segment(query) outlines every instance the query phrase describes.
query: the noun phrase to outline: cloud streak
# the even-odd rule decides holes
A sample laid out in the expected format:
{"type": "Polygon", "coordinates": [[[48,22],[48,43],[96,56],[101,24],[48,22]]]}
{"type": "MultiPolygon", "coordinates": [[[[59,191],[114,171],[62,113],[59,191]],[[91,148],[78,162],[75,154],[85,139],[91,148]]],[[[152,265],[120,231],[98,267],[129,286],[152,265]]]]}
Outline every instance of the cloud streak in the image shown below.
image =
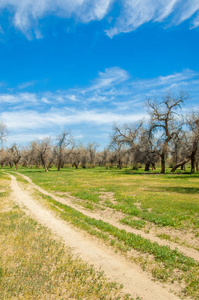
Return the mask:
{"type": "Polygon", "coordinates": [[[133,80],[130,75],[124,70],[117,67],[111,68],[99,73],[98,77],[88,86],[84,88],[63,91],[39,93],[30,93],[26,92],[13,94],[0,94],[0,102],[5,111],[0,114],[0,119],[6,124],[11,132],[11,136],[18,135],[18,142],[21,137],[25,142],[28,136],[34,135],[39,136],[53,132],[55,134],[63,128],[77,128],[78,134],[85,136],[88,132],[88,127],[94,136],[101,128],[108,131],[112,130],[110,125],[114,122],[124,123],[125,122],[132,122],[148,117],[144,105],[147,97],[160,97],[169,90],[178,93],[180,89],[189,92],[192,103],[198,103],[197,96],[199,92],[198,77],[198,73],[191,70],[185,70],[181,72],[149,79],[139,79],[133,80]],[[25,132],[26,137],[24,139],[20,132],[25,132]]]}
{"type": "Polygon", "coordinates": [[[9,9],[13,16],[13,22],[14,26],[23,32],[28,37],[30,37],[30,31],[32,27],[36,38],[41,38],[42,34],[39,32],[38,25],[39,20],[49,15],[68,19],[75,17],[80,22],[87,23],[93,20],[101,20],[107,13],[112,2],[112,0],[52,0],[1,0],[0,5],[0,9],[9,9]]]}
{"type": "Polygon", "coordinates": [[[114,26],[106,31],[107,35],[112,38],[113,36],[118,34],[122,32],[129,32],[135,30],[139,27],[146,23],[151,22],[165,22],[172,25],[178,25],[190,18],[194,18],[190,27],[191,28],[199,26],[198,17],[193,17],[199,10],[199,4],[198,0],[133,0],[124,0],[123,3],[123,8],[121,13],[117,19],[114,26]],[[169,16],[171,20],[167,21],[169,16]]]}
{"type": "MultiPolygon", "coordinates": [[[[24,33],[30,39],[33,33],[36,38],[42,38],[42,34],[39,30],[39,21],[47,16],[56,16],[60,18],[70,19],[74,19],[78,22],[84,23],[88,23],[94,20],[99,21],[106,17],[110,17],[113,11],[116,0],[33,0],[1,0],[0,5],[0,10],[8,9],[11,12],[13,25],[24,33]]],[[[165,22],[172,25],[178,25],[186,20],[191,19],[191,23],[190,28],[194,28],[199,26],[199,0],[120,0],[121,10],[116,19],[112,17],[111,27],[106,30],[107,35],[112,38],[113,36],[123,32],[129,32],[134,30],[146,23],[151,22],[165,22]]],[[[4,31],[0,26],[0,31],[4,31]]]]}

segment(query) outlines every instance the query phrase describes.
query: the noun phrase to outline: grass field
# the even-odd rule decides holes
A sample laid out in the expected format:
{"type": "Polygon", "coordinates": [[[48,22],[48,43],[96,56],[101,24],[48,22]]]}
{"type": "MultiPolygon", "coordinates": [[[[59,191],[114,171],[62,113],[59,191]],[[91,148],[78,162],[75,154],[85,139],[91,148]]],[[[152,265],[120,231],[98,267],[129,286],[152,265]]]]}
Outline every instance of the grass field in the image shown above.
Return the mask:
{"type": "Polygon", "coordinates": [[[128,169],[123,170],[113,169],[97,168],[84,170],[64,169],[60,172],[53,170],[46,173],[41,169],[33,169],[21,170],[22,173],[28,176],[37,184],[47,190],[55,192],[68,192],[72,195],[83,200],[81,203],[91,209],[96,209],[98,204],[105,207],[109,207],[123,212],[128,215],[129,219],[125,219],[134,226],[143,227],[146,221],[162,226],[169,226],[181,229],[191,229],[198,236],[199,222],[199,174],[153,174],[149,175],[133,173],[133,171],[128,169]],[[132,215],[140,218],[143,222],[129,222],[132,215]],[[103,192],[105,196],[103,201],[102,198],[103,192]],[[108,193],[113,196],[108,197],[108,193]]]}
{"type": "MultiPolygon", "coordinates": [[[[81,169],[77,170],[70,168],[57,172],[54,168],[47,173],[42,169],[19,169],[19,172],[31,178],[34,183],[46,190],[65,198],[68,194],[74,196],[74,203],[90,211],[99,212],[103,215],[108,209],[123,216],[119,222],[132,228],[139,229],[145,232],[152,232],[162,239],[197,250],[199,250],[199,174],[168,174],[163,175],[154,173],[145,174],[142,169],[135,171],[128,169],[119,170],[114,168],[108,170],[102,167],[93,169],[81,169]]],[[[89,217],[75,209],[63,204],[49,196],[36,193],[48,207],[53,210],[63,219],[70,222],[75,226],[88,232],[127,257],[131,260],[141,265],[143,269],[149,271],[156,280],[179,285],[179,293],[182,297],[187,296],[198,300],[199,294],[198,288],[199,284],[199,264],[176,249],[172,251],[169,246],[161,246],[152,240],[143,238],[139,235],[119,229],[107,222],[89,217]]],[[[17,179],[24,183],[24,179],[17,175],[17,179]]]]}
{"type": "Polygon", "coordinates": [[[61,242],[53,237],[49,231],[34,220],[26,215],[18,206],[14,204],[10,198],[9,181],[9,177],[4,175],[0,172],[0,246],[0,299],[97,299],[129,299],[129,296],[121,294],[121,287],[117,284],[108,282],[102,272],[96,272],[93,267],[90,267],[79,259],[74,258],[69,249],[65,248],[61,242]]]}

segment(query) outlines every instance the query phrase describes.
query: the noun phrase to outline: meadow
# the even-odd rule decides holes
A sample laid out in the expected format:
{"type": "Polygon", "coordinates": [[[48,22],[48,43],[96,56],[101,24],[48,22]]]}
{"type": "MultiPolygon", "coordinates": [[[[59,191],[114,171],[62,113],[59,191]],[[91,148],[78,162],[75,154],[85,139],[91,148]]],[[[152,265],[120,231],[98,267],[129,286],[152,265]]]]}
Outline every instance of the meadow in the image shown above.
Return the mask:
{"type": "MultiPolygon", "coordinates": [[[[20,167],[18,172],[27,176],[37,185],[47,191],[64,199],[70,197],[76,208],[66,205],[52,197],[37,191],[34,192],[41,202],[56,213],[59,217],[93,236],[125,257],[130,261],[139,265],[144,270],[151,273],[154,279],[172,285],[173,290],[181,297],[190,297],[197,300],[199,296],[198,288],[199,284],[199,262],[178,250],[178,245],[199,252],[199,173],[192,174],[180,172],[172,174],[168,172],[163,175],[154,170],[147,174],[141,169],[137,170],[127,169],[120,170],[116,168],[108,169],[99,166],[93,169],[81,169],[65,168],[59,172],[53,168],[46,172],[42,169],[27,169],[20,167]],[[160,245],[151,238],[144,238],[141,234],[137,234],[129,229],[144,232],[165,241],[166,245],[160,245]],[[105,218],[97,219],[88,214],[82,212],[82,208],[91,213],[98,213],[105,218]],[[118,227],[109,222],[109,218],[118,221],[118,227]],[[177,245],[175,249],[171,249],[168,242],[173,242],[177,245]],[[124,230],[122,225],[126,226],[124,230]]],[[[23,186],[28,185],[26,180],[19,175],[12,173],[23,186]]],[[[14,171],[6,168],[7,172],[14,171]]]]}
{"type": "Polygon", "coordinates": [[[130,299],[128,295],[121,293],[122,286],[112,282],[108,282],[102,271],[96,272],[93,267],[88,265],[72,255],[71,251],[62,244],[62,241],[54,237],[49,230],[42,226],[23,211],[13,202],[10,196],[9,177],[0,172],[0,250],[0,299],[110,299],[130,299]]]}

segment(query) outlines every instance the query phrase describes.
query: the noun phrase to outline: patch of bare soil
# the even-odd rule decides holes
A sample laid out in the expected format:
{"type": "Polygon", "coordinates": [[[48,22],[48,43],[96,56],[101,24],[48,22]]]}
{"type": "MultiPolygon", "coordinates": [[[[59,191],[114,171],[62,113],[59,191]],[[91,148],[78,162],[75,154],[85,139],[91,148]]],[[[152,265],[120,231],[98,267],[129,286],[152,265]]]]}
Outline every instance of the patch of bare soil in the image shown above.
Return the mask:
{"type": "MultiPolygon", "coordinates": [[[[169,291],[169,287],[165,289],[159,282],[153,282],[151,276],[140,269],[139,266],[132,264],[124,258],[116,254],[110,249],[103,244],[92,239],[86,234],[76,230],[69,224],[59,219],[50,211],[41,206],[33,197],[19,186],[15,177],[11,175],[11,186],[13,193],[13,200],[17,202],[21,207],[25,207],[40,223],[51,229],[55,235],[61,237],[66,245],[72,248],[74,254],[78,255],[80,257],[85,261],[104,271],[108,278],[124,285],[124,292],[129,294],[133,297],[140,297],[144,300],[180,300],[177,296],[169,291]]],[[[44,194],[50,194],[43,190],[44,194]]],[[[37,186],[38,190],[42,190],[42,189],[37,186]]]]}
{"type": "Polygon", "coordinates": [[[99,198],[103,201],[101,202],[104,202],[108,200],[109,201],[114,205],[118,204],[117,203],[117,202],[114,197],[114,193],[112,192],[105,192],[101,191],[100,194],[99,198]]]}
{"type": "MultiPolygon", "coordinates": [[[[161,227],[157,228],[157,227],[150,231],[154,234],[159,235],[167,235],[172,239],[170,240],[175,241],[178,243],[186,245],[191,248],[195,249],[199,249],[199,240],[197,237],[196,239],[195,233],[193,233],[190,229],[189,231],[185,230],[171,229],[167,227],[161,227]]],[[[198,254],[199,256],[199,251],[198,254]]]]}
{"type": "MultiPolygon", "coordinates": [[[[155,226],[151,226],[150,232],[144,232],[143,230],[135,229],[127,225],[122,225],[119,221],[126,216],[122,212],[116,211],[110,208],[106,208],[105,210],[98,212],[89,211],[86,209],[81,207],[77,204],[73,204],[73,200],[81,200],[71,196],[67,193],[67,197],[63,198],[56,196],[53,194],[46,191],[33,183],[31,179],[24,175],[16,173],[20,175],[30,183],[38,190],[42,193],[49,196],[62,203],[70,206],[75,209],[92,218],[93,218],[107,222],[114,226],[132,233],[141,235],[144,238],[149,239],[154,242],[157,242],[159,245],[168,246],[175,251],[176,248],[187,256],[191,257],[197,261],[199,261],[199,252],[196,250],[189,247],[183,246],[185,245],[180,245],[174,242],[162,239],[157,236],[157,232],[161,232],[161,230],[166,232],[170,235],[175,232],[176,236],[178,231],[170,228],[158,228],[155,226]]],[[[184,239],[189,238],[190,240],[189,233],[184,234],[184,239]]],[[[196,243],[196,237],[193,241],[193,244],[196,243]]],[[[109,197],[113,197],[112,193],[109,197]]],[[[140,206],[139,202],[137,205],[140,206]]],[[[187,244],[187,239],[186,242],[187,244]]]]}
{"type": "MultiPolygon", "coordinates": [[[[150,225],[150,232],[144,232],[143,230],[135,229],[127,225],[123,225],[118,221],[126,216],[122,212],[116,211],[110,208],[106,208],[105,210],[98,212],[94,211],[89,211],[86,209],[81,207],[77,204],[73,203],[73,200],[81,200],[71,196],[67,193],[66,197],[62,198],[55,195],[46,191],[33,183],[30,178],[24,175],[18,173],[16,174],[20,175],[30,183],[32,184],[32,186],[44,194],[50,196],[56,200],[62,203],[70,206],[75,209],[92,218],[106,222],[107,222],[114,226],[132,233],[141,235],[144,238],[149,239],[154,242],[156,242],[160,245],[170,246],[169,247],[174,250],[177,248],[181,252],[199,262],[199,252],[196,250],[186,246],[177,244],[177,243],[159,238],[157,235],[157,230],[168,230],[171,232],[176,232],[172,229],[167,229],[169,228],[164,229],[155,227],[150,225]]],[[[183,236],[186,237],[188,234],[183,236]]],[[[194,241],[197,239],[195,237],[194,241]]]]}

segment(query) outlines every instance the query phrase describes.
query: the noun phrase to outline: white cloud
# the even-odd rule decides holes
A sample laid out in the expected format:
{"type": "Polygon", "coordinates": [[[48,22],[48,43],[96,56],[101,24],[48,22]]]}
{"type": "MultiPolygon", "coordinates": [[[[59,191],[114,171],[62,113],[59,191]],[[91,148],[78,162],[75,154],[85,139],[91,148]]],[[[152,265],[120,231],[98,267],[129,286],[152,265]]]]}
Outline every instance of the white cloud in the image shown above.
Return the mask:
{"type": "Polygon", "coordinates": [[[25,131],[34,129],[34,131],[48,129],[48,131],[53,130],[53,128],[57,126],[59,128],[65,126],[69,127],[78,124],[83,124],[81,123],[92,125],[105,125],[109,123],[110,127],[113,122],[133,122],[142,119],[147,116],[143,113],[139,114],[132,114],[134,113],[125,114],[115,113],[110,111],[84,110],[76,110],[73,112],[65,111],[61,110],[49,111],[45,113],[39,113],[36,111],[25,111],[13,112],[5,112],[1,114],[1,120],[8,126],[9,130],[13,131],[18,131],[23,130],[25,131]]]}
{"type": "Polygon", "coordinates": [[[30,38],[30,29],[34,27],[34,31],[36,38],[41,38],[42,36],[37,26],[39,19],[46,17],[48,15],[53,15],[64,18],[70,18],[74,16],[79,19],[80,22],[89,22],[93,20],[101,20],[107,13],[111,4],[112,0],[53,0],[1,0],[0,5],[0,9],[8,8],[14,14],[13,21],[14,26],[23,32],[30,38]]]}
{"type": "MultiPolygon", "coordinates": [[[[149,22],[165,22],[170,15],[172,20],[171,23],[177,25],[190,18],[199,10],[199,0],[123,0],[123,9],[121,13],[115,23],[115,26],[108,30],[106,30],[107,35],[112,38],[113,36],[118,34],[122,32],[129,32],[135,30],[142,25],[149,22]]],[[[198,17],[193,21],[194,27],[198,26],[198,17]]]]}
{"type": "Polygon", "coordinates": [[[36,94],[32,93],[29,93],[25,92],[27,93],[10,94],[0,94],[0,103],[16,104],[17,103],[29,103],[36,104],[38,102],[38,98],[36,94]]]}
{"type": "Polygon", "coordinates": [[[35,81],[29,81],[31,82],[26,82],[19,85],[18,87],[20,90],[25,89],[30,86],[32,86],[37,82],[35,81]]]}
{"type": "Polygon", "coordinates": [[[165,87],[169,89],[174,84],[182,84],[183,86],[184,82],[186,82],[193,79],[194,78],[199,75],[199,73],[197,73],[187,69],[188,70],[185,70],[180,73],[175,73],[170,75],[164,76],[160,76],[156,78],[149,79],[143,80],[137,80],[131,83],[137,88],[143,89],[151,89],[153,88],[158,89],[162,87],[163,88],[165,87]]]}
{"type": "Polygon", "coordinates": [[[90,87],[87,88],[82,90],[82,93],[85,93],[97,90],[105,89],[109,89],[114,86],[119,84],[127,80],[129,77],[128,73],[124,70],[120,68],[116,67],[114,67],[112,68],[106,69],[105,72],[99,72],[99,76],[98,77],[93,83],[90,87]]]}
{"type": "Polygon", "coordinates": [[[16,135],[16,139],[12,141],[28,141],[32,140],[33,135],[38,137],[48,133],[56,135],[63,128],[78,129],[78,135],[88,136],[88,129],[97,136],[101,130],[110,131],[112,122],[131,122],[146,118],[144,103],[147,97],[162,96],[166,91],[170,90],[178,93],[180,89],[189,93],[191,101],[188,106],[198,104],[199,82],[198,73],[190,70],[185,70],[180,73],[171,74],[166,76],[160,76],[156,78],[132,80],[127,72],[119,68],[112,68],[98,74],[100,75],[88,86],[83,89],[42,93],[36,94],[27,92],[14,94],[0,94],[0,102],[4,112],[0,114],[0,118],[8,127],[13,137],[16,135]]]}
{"type": "MultiPolygon", "coordinates": [[[[185,0],[187,1],[182,0],[184,1],[179,1],[179,11],[176,18],[177,24],[179,24],[188,19],[196,13],[199,12],[199,1],[197,0],[185,0]]],[[[195,23],[197,18],[192,21],[195,23]]]]}
{"type": "MultiPolygon", "coordinates": [[[[39,29],[39,20],[49,15],[57,16],[63,18],[74,18],[79,22],[87,23],[94,20],[102,20],[114,6],[113,4],[117,2],[116,0],[33,0],[0,0],[0,10],[9,9],[13,17],[13,25],[20,30],[29,38],[31,38],[33,33],[36,38],[42,38],[42,34],[39,29]]],[[[172,20],[169,20],[170,24],[178,25],[188,19],[192,18],[192,28],[199,27],[199,17],[194,15],[199,11],[199,0],[120,0],[121,10],[117,19],[115,20],[110,14],[107,20],[111,19],[114,26],[106,30],[107,35],[112,38],[113,36],[123,32],[129,32],[148,22],[162,22],[167,21],[168,17],[172,20]]],[[[0,32],[4,31],[0,26],[0,32]]]]}

